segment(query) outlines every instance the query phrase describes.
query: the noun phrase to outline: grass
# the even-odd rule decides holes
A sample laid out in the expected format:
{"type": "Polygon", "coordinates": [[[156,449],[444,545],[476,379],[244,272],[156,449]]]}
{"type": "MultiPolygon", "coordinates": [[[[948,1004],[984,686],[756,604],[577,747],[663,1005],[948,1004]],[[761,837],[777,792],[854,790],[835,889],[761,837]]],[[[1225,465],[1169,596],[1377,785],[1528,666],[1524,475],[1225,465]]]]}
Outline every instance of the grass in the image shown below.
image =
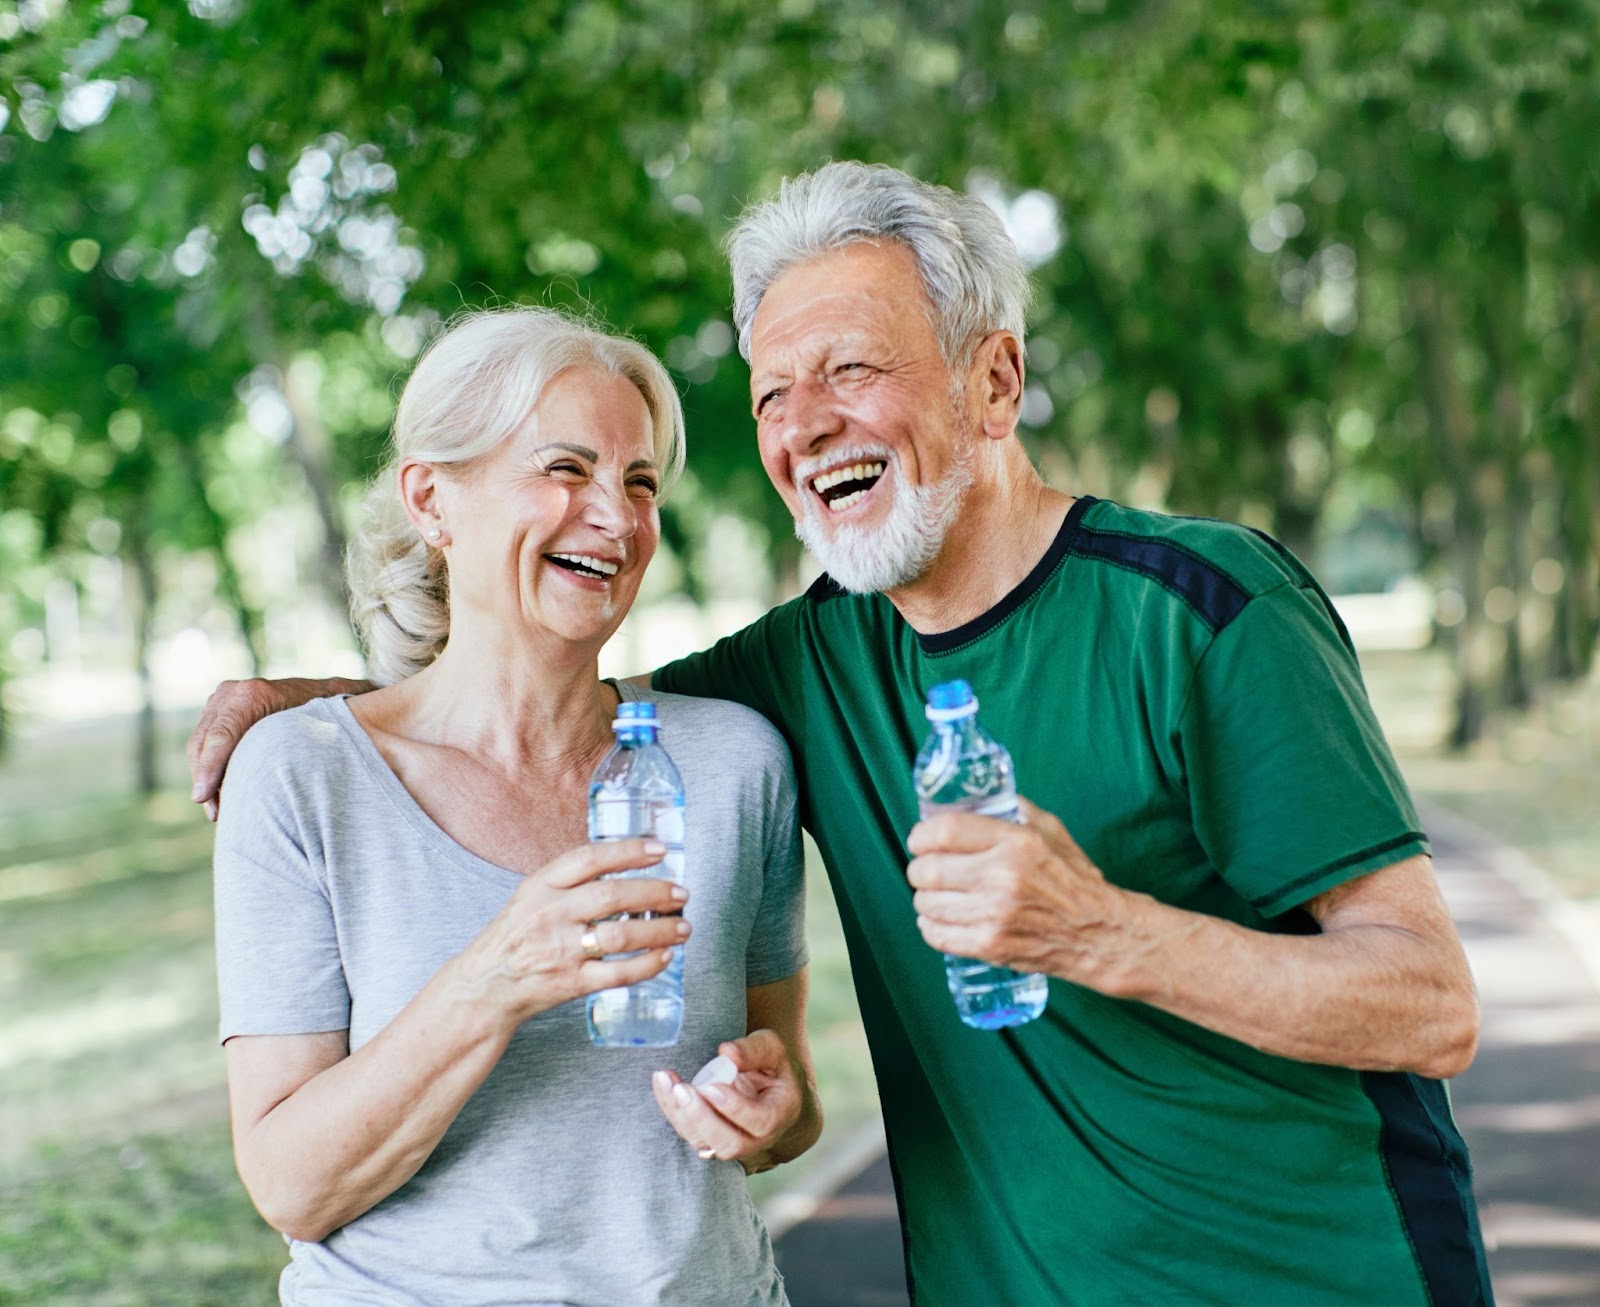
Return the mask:
{"type": "MultiPolygon", "coordinates": [[[[0,1178],[0,1307],[15,1303],[195,1305],[273,1303],[284,1243],[257,1218],[233,1172],[217,1046],[209,881],[210,830],[179,792],[133,803],[127,722],[104,722],[38,732],[20,740],[0,771],[0,1178]]],[[[1417,793],[1466,814],[1526,850],[1575,898],[1600,903],[1600,829],[1595,778],[1600,757],[1600,684],[1564,690],[1460,758],[1439,752],[1448,706],[1448,671],[1434,655],[1378,654],[1364,659],[1370,693],[1417,793]]],[[[828,1124],[823,1146],[794,1164],[751,1181],[757,1201],[797,1177],[876,1111],[875,1085],[851,987],[843,938],[826,880],[811,851],[808,904],[812,978],[811,1041],[828,1124]]],[[[181,740],[187,721],[164,722],[163,765],[168,780],[182,779],[181,740]]]]}

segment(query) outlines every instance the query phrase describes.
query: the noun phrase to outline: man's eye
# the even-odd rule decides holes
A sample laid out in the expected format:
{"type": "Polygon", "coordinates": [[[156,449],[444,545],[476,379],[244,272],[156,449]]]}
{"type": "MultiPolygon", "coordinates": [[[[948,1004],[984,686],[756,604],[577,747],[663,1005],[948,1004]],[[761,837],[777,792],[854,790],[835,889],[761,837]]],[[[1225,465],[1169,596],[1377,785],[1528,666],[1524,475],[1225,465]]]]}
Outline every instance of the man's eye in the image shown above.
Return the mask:
{"type": "Polygon", "coordinates": [[[784,393],[782,387],[770,391],[761,396],[757,404],[756,411],[758,416],[764,413],[770,405],[781,401],[784,393]]]}

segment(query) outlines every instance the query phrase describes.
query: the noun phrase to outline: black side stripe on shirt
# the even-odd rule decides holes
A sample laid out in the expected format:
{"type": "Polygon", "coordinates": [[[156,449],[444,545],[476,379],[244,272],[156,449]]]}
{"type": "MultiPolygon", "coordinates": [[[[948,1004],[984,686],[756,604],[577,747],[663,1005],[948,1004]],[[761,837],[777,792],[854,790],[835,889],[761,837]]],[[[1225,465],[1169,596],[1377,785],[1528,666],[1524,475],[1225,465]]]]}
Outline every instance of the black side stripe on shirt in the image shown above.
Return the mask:
{"type": "Polygon", "coordinates": [[[1463,1145],[1449,1123],[1449,1109],[1443,1086],[1437,1081],[1405,1073],[1362,1072],[1362,1087],[1381,1117],[1380,1146],[1387,1175],[1431,1302],[1437,1307],[1478,1307],[1491,1302],[1471,1188],[1470,1168],[1463,1145]]]}
{"type": "Polygon", "coordinates": [[[1333,873],[1366,860],[1413,843],[1429,843],[1426,834],[1420,831],[1407,831],[1390,839],[1354,852],[1308,872],[1277,889],[1271,895],[1252,898],[1251,905],[1261,912],[1271,915],[1268,911],[1269,904],[1283,901],[1297,891],[1333,873]]]}
{"type": "Polygon", "coordinates": [[[1159,539],[1110,533],[1081,526],[1072,545],[1072,553],[1104,560],[1150,577],[1183,600],[1215,634],[1223,629],[1243,611],[1251,596],[1226,573],[1186,550],[1159,539]]]}

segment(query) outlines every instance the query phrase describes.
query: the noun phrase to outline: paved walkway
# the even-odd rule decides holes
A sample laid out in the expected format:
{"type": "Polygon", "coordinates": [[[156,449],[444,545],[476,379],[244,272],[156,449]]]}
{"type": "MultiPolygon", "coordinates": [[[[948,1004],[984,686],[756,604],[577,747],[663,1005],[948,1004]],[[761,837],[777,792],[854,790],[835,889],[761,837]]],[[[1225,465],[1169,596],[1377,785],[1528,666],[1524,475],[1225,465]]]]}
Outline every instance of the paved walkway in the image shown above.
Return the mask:
{"type": "MultiPolygon", "coordinates": [[[[1473,1067],[1452,1085],[1457,1118],[1473,1152],[1478,1200],[1499,1307],[1597,1307],[1600,1303],[1600,931],[1582,910],[1561,903],[1527,861],[1450,815],[1430,809],[1426,817],[1445,894],[1462,934],[1479,986],[1484,1015],[1480,1049],[1473,1067]]],[[[794,1307],[907,1307],[900,1238],[887,1162],[880,1157],[778,1239],[777,1252],[794,1307]]]]}

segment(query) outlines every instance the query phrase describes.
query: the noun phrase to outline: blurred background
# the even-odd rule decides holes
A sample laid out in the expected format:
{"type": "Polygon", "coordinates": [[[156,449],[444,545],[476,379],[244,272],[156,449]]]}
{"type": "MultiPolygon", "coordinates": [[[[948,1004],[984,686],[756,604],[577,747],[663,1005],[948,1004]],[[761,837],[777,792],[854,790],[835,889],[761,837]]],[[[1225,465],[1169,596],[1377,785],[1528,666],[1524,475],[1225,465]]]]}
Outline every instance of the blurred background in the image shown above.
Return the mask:
{"type": "MultiPolygon", "coordinates": [[[[603,670],[643,671],[748,621],[814,575],[758,463],[719,243],[743,203],[826,158],[883,160],[981,197],[1004,218],[1035,275],[1023,437],[1052,483],[1146,507],[1229,517],[1272,532],[1312,563],[1357,636],[1373,696],[1415,789],[1521,847],[1586,911],[1600,896],[1595,659],[1600,573],[1600,4],[1592,0],[1482,0],[1478,3],[954,0],[580,0],[576,2],[0,0],[0,1302],[271,1303],[283,1246],[253,1215],[232,1173],[214,1031],[208,828],[188,803],[181,744],[207,691],[224,676],[360,674],[341,591],[340,559],[361,482],[379,463],[399,382],[437,324],[462,307],[512,300],[586,307],[646,341],[673,369],[689,414],[690,474],[662,509],[665,546],[603,670]]],[[[848,1131],[876,1109],[826,882],[813,876],[816,1046],[833,1131],[848,1131]]]]}

